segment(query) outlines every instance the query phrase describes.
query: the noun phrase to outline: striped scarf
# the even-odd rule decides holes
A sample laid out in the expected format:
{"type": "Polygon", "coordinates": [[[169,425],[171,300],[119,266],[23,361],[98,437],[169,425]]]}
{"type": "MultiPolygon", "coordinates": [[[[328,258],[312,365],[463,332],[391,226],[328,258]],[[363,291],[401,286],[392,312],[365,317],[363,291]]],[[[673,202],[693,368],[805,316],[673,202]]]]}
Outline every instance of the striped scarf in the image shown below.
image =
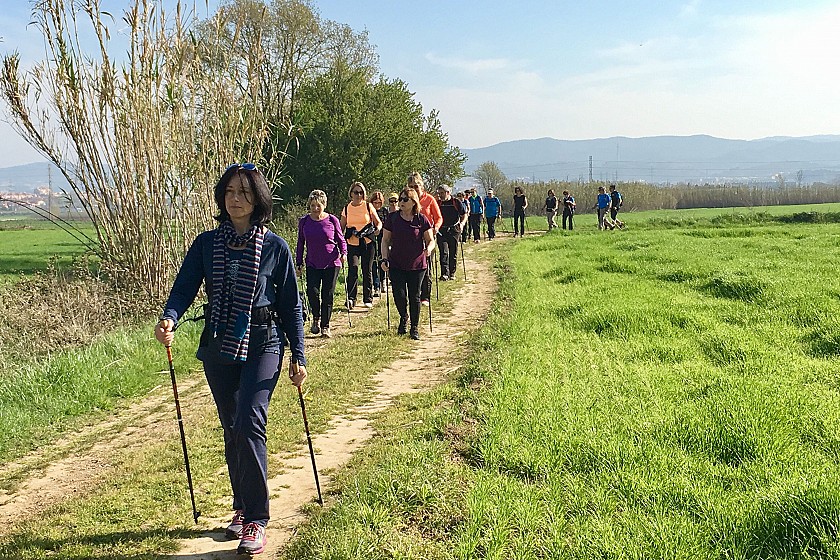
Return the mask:
{"type": "Polygon", "coordinates": [[[238,235],[230,220],[219,224],[214,237],[212,278],[213,282],[213,294],[211,306],[211,324],[214,338],[223,332],[220,356],[241,362],[247,360],[250,330],[251,308],[255,293],[265,232],[261,226],[255,224],[243,235],[238,235]],[[232,288],[227,284],[225,271],[228,269],[229,257],[228,245],[245,247],[235,284],[232,288]],[[232,292],[232,298],[226,297],[232,292]]]}

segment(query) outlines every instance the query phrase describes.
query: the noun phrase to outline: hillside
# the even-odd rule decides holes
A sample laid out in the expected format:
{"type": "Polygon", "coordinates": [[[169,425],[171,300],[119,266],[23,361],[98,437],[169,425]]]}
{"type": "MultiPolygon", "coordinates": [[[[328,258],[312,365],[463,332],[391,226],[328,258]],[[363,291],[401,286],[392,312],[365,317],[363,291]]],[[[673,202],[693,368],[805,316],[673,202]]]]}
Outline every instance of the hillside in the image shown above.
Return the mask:
{"type": "Polygon", "coordinates": [[[494,161],[509,178],[519,177],[537,180],[562,179],[589,179],[589,158],[592,157],[592,178],[598,180],[644,181],[658,183],[742,181],[746,182],[776,184],[780,173],[787,183],[795,183],[800,169],[802,183],[840,181],[840,134],[805,137],[775,137],[756,140],[732,140],[703,135],[689,136],[663,136],[636,138],[620,137],[586,140],[561,140],[546,138],[505,142],[482,148],[462,150],[469,157],[465,168],[469,174],[485,161],[494,161]]]}

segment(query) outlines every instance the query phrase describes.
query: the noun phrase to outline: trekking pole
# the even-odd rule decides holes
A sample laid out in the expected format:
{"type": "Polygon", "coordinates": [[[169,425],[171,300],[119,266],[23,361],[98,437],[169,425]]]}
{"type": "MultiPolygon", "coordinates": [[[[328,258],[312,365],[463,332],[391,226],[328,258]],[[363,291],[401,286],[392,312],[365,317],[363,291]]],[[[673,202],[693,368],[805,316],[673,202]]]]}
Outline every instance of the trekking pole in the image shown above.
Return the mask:
{"type": "Polygon", "coordinates": [[[466,282],[467,280],[467,276],[465,262],[464,248],[464,244],[462,240],[460,242],[460,246],[462,261],[462,267],[464,274],[464,278],[466,282]]]}
{"type": "Polygon", "coordinates": [[[342,261],[342,269],[344,281],[345,293],[345,306],[347,310],[348,321],[348,325],[352,328],[352,323],[350,315],[349,289],[347,283],[347,274],[344,261],[342,261]]]}
{"type": "Polygon", "coordinates": [[[390,320],[390,300],[389,293],[390,287],[389,274],[383,271],[384,276],[383,279],[384,284],[386,293],[386,307],[387,325],[389,331],[391,327],[390,320]]]}
{"type": "Polygon", "coordinates": [[[436,301],[439,301],[439,280],[438,276],[439,268],[438,270],[439,265],[438,261],[436,257],[434,257],[436,250],[433,254],[434,274],[435,280],[436,301]]]}
{"type": "Polygon", "coordinates": [[[301,301],[303,309],[303,315],[304,323],[308,322],[310,316],[310,312],[311,308],[309,304],[308,297],[305,286],[306,286],[306,278],[305,269],[302,269],[301,274],[301,278],[303,285],[299,285],[298,288],[299,297],[301,301]]]}
{"type": "Polygon", "coordinates": [[[166,349],[174,397],[183,453],[191,502],[194,521],[196,524],[201,513],[196,509],[195,495],[192,480],[187,448],[186,439],[179,399],[172,355],[170,346],[166,346],[166,349]]]}
{"type": "MultiPolygon", "coordinates": [[[[433,329],[432,324],[432,309],[431,298],[429,301],[429,317],[430,333],[433,329]]],[[[427,255],[426,259],[427,261],[427,271],[431,266],[430,257],[427,255]]],[[[425,244],[424,246],[424,255],[425,253],[425,244]]]]}
{"type": "Polygon", "coordinates": [[[315,456],[306,413],[303,395],[301,387],[298,384],[297,388],[304,424],[311,460],[318,496],[318,503],[323,507],[323,502],[315,459],[315,456]]]}

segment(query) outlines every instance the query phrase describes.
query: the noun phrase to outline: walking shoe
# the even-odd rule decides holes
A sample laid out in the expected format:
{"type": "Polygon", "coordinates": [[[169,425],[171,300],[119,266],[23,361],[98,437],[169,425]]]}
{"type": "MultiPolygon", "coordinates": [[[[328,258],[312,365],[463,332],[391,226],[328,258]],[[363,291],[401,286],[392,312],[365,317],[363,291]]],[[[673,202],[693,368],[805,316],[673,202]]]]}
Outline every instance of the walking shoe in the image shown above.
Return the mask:
{"type": "Polygon", "coordinates": [[[412,327],[410,331],[410,338],[413,340],[420,340],[418,329],[417,327],[412,327]]]}
{"type": "Polygon", "coordinates": [[[234,539],[241,538],[242,530],[243,529],[244,515],[242,510],[236,510],[233,515],[232,520],[225,530],[225,535],[229,538],[234,539]]]}
{"type": "Polygon", "coordinates": [[[255,555],[263,552],[267,541],[265,533],[265,527],[254,522],[247,524],[243,527],[241,539],[237,550],[237,554],[242,555],[255,555]]]}
{"type": "Polygon", "coordinates": [[[348,301],[347,299],[346,305],[349,309],[353,309],[355,305],[355,300],[353,299],[349,299],[348,301]]]}
{"type": "Polygon", "coordinates": [[[373,307],[373,303],[371,302],[365,302],[363,303],[364,307],[368,308],[372,308],[373,307]]]}
{"type": "Polygon", "coordinates": [[[318,317],[313,317],[313,321],[311,326],[310,331],[313,334],[319,334],[320,330],[319,323],[320,318],[318,317]]]}
{"type": "Polygon", "coordinates": [[[321,328],[321,333],[323,338],[331,338],[331,336],[330,327],[326,326],[321,328]]]}
{"type": "Polygon", "coordinates": [[[446,275],[441,275],[439,278],[440,281],[448,281],[449,279],[450,278],[446,275]]]}
{"type": "Polygon", "coordinates": [[[420,302],[422,306],[427,306],[427,308],[430,304],[429,300],[427,299],[421,299],[421,302],[420,302]]]}
{"type": "Polygon", "coordinates": [[[375,298],[379,298],[381,297],[380,292],[379,290],[373,292],[373,297],[375,298]]]}
{"type": "Polygon", "coordinates": [[[407,318],[405,317],[401,317],[397,331],[398,336],[399,335],[405,335],[407,331],[407,318]]]}

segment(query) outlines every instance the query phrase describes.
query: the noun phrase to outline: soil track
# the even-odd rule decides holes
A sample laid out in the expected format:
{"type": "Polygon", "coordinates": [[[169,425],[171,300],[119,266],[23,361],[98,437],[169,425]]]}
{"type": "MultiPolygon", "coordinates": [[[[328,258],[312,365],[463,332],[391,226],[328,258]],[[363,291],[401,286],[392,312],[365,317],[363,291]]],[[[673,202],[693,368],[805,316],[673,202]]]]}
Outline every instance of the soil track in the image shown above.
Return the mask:
{"type": "MultiPolygon", "coordinates": [[[[107,480],[112,471],[111,458],[130,449],[136,449],[171,432],[171,387],[159,386],[148,397],[112,419],[88,426],[45,448],[0,468],[0,479],[10,490],[0,490],[0,534],[12,528],[17,521],[35,516],[47,507],[94,490],[100,481],[107,480]]],[[[469,282],[464,282],[461,270],[451,310],[445,312],[434,307],[434,330],[430,333],[421,320],[421,337],[407,357],[396,361],[373,377],[375,392],[367,402],[332,419],[327,433],[313,435],[322,493],[326,494],[331,478],[328,473],[341,466],[375,434],[371,426],[372,415],[388,407],[396,396],[423,390],[439,382],[459,366],[451,358],[463,354],[452,350],[453,339],[480,326],[489,309],[496,286],[495,278],[484,263],[468,259],[466,263],[469,282]]],[[[294,533],[296,526],[305,518],[301,507],[314,501],[317,495],[308,450],[305,446],[292,453],[270,457],[270,462],[281,466],[281,474],[270,480],[272,520],[268,528],[268,546],[261,558],[273,558],[294,533]]],[[[197,538],[182,541],[180,552],[169,557],[175,560],[218,560],[238,558],[235,552],[238,541],[225,539],[223,531],[229,518],[203,518],[199,521],[208,529],[197,538]]],[[[195,375],[178,382],[182,401],[209,395],[203,376],[195,375]]],[[[346,329],[345,316],[334,321],[333,333],[337,334],[346,329]]],[[[330,343],[324,339],[307,340],[308,348],[330,343]]]]}

